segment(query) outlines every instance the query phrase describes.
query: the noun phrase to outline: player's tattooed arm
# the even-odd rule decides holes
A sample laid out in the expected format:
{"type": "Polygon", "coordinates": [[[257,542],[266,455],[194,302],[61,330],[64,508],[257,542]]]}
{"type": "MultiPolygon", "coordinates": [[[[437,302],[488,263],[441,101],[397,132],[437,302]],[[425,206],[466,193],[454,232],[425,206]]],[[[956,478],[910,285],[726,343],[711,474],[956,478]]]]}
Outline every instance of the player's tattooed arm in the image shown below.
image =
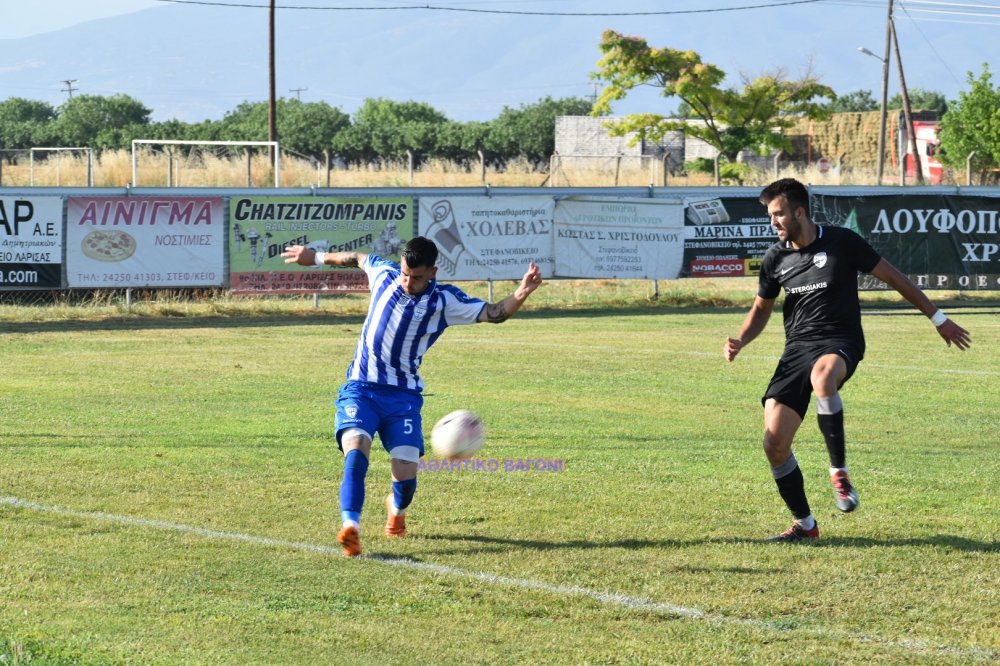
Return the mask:
{"type": "Polygon", "coordinates": [[[543,282],[540,270],[536,264],[532,262],[515,292],[500,302],[488,304],[480,314],[478,321],[492,323],[503,323],[517,312],[531,293],[535,291],[543,282]]]}
{"type": "Polygon", "coordinates": [[[311,248],[300,245],[293,245],[285,249],[281,255],[287,263],[294,263],[307,266],[320,265],[329,265],[347,267],[361,267],[368,256],[364,253],[352,252],[317,252],[311,248]]]}
{"type": "Polygon", "coordinates": [[[337,252],[328,254],[327,263],[337,266],[358,267],[362,265],[367,257],[366,254],[355,252],[337,252]]]}
{"type": "Polygon", "coordinates": [[[482,320],[491,323],[501,323],[507,320],[511,315],[505,309],[502,302],[487,304],[484,314],[486,318],[482,320]]]}

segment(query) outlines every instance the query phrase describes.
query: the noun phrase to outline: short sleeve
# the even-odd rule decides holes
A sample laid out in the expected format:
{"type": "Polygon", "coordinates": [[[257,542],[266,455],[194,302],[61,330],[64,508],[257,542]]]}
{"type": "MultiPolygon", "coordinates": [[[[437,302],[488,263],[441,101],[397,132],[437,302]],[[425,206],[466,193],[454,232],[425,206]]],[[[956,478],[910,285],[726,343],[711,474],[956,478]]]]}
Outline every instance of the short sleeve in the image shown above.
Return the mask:
{"type": "Polygon", "coordinates": [[[386,273],[398,272],[399,268],[396,264],[377,255],[369,254],[361,267],[365,272],[368,278],[370,290],[381,281],[378,279],[386,273]]]}
{"type": "Polygon", "coordinates": [[[438,285],[445,298],[445,316],[449,325],[461,325],[477,323],[479,316],[485,307],[487,303],[480,299],[468,296],[460,289],[452,285],[438,285]]]}
{"type": "Polygon", "coordinates": [[[774,275],[777,254],[772,251],[768,251],[762,261],[758,279],[758,296],[763,299],[770,300],[776,299],[780,293],[780,284],[774,275]]]}
{"type": "Polygon", "coordinates": [[[880,254],[862,237],[852,230],[845,229],[845,241],[848,250],[847,255],[853,259],[856,269],[865,273],[871,273],[882,258],[880,254]]]}

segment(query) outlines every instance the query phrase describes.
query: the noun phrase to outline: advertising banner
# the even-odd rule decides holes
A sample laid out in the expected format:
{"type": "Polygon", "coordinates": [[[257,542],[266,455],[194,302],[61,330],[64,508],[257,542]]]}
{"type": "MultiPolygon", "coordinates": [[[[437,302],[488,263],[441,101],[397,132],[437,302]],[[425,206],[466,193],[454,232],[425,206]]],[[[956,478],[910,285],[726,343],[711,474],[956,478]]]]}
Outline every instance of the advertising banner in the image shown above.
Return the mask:
{"type": "Polygon", "coordinates": [[[11,289],[61,289],[62,250],[63,246],[62,197],[0,197],[0,290],[11,289]]]}
{"type": "Polygon", "coordinates": [[[758,274],[761,260],[769,247],[777,241],[777,236],[771,226],[765,207],[755,198],[722,197],[709,199],[689,199],[685,201],[685,216],[684,265],[681,273],[683,277],[736,277],[758,274]]]}
{"type": "MultiPolygon", "coordinates": [[[[812,218],[816,223],[848,227],[860,234],[885,258],[923,289],[1000,290],[1000,198],[924,194],[916,195],[854,196],[815,194],[811,198],[812,218]]],[[[862,288],[874,289],[885,288],[882,283],[866,275],[859,277],[862,288]]]]}
{"type": "Polygon", "coordinates": [[[684,245],[684,208],[682,202],[650,199],[608,199],[584,197],[570,197],[557,201],[554,214],[556,277],[624,279],[672,279],[679,276],[682,265],[684,245]]]}
{"type": "Polygon", "coordinates": [[[544,277],[554,274],[552,221],[555,204],[553,197],[509,197],[426,197],[419,199],[419,233],[435,242],[439,249],[438,278],[446,280],[521,279],[530,262],[537,263],[544,277]]]}
{"type": "Polygon", "coordinates": [[[413,200],[409,197],[382,198],[291,197],[233,197],[230,201],[230,286],[233,293],[299,293],[368,291],[366,275],[360,269],[305,266],[284,263],[280,255],[286,246],[301,245],[323,252],[355,251],[379,256],[397,262],[402,245],[413,236],[413,200]]]}
{"type": "Polygon", "coordinates": [[[203,287],[222,286],[224,282],[224,242],[225,236],[224,201],[222,197],[136,197],[69,197],[67,203],[66,261],[67,285],[72,288],[141,287],[203,287]]]}

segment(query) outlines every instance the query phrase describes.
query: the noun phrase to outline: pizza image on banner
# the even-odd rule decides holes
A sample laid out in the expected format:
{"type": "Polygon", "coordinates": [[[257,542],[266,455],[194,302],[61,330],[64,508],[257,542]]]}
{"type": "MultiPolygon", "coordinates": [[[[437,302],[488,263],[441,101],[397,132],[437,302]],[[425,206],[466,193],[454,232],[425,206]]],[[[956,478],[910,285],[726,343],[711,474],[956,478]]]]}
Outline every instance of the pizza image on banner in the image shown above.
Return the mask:
{"type": "Polygon", "coordinates": [[[224,201],[222,197],[142,196],[91,197],[74,196],[67,199],[66,264],[67,286],[71,288],[142,287],[218,287],[224,284],[224,201]]]}
{"type": "Polygon", "coordinates": [[[413,236],[413,204],[409,197],[342,198],[338,197],[233,197],[230,201],[229,248],[230,286],[233,293],[312,293],[326,291],[367,291],[367,278],[361,269],[305,266],[284,263],[280,253],[289,245],[302,245],[319,252],[357,252],[376,255],[398,262],[403,244],[413,236]]]}
{"type": "Polygon", "coordinates": [[[86,256],[99,261],[114,262],[121,261],[128,258],[134,254],[137,247],[135,238],[126,232],[119,230],[102,230],[98,229],[88,233],[81,242],[81,249],[86,256]]]}

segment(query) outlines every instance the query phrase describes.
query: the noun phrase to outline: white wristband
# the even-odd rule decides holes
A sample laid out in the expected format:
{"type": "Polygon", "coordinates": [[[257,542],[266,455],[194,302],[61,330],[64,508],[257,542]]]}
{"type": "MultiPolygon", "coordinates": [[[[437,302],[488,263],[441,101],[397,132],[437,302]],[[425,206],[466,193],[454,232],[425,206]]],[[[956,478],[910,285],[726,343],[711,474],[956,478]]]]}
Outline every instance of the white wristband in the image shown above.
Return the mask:
{"type": "Polygon", "coordinates": [[[939,327],[949,319],[941,310],[937,310],[934,315],[930,318],[932,323],[935,327],[939,327]]]}
{"type": "Polygon", "coordinates": [[[315,252],[314,265],[319,266],[324,266],[325,264],[326,252],[315,252]]]}

